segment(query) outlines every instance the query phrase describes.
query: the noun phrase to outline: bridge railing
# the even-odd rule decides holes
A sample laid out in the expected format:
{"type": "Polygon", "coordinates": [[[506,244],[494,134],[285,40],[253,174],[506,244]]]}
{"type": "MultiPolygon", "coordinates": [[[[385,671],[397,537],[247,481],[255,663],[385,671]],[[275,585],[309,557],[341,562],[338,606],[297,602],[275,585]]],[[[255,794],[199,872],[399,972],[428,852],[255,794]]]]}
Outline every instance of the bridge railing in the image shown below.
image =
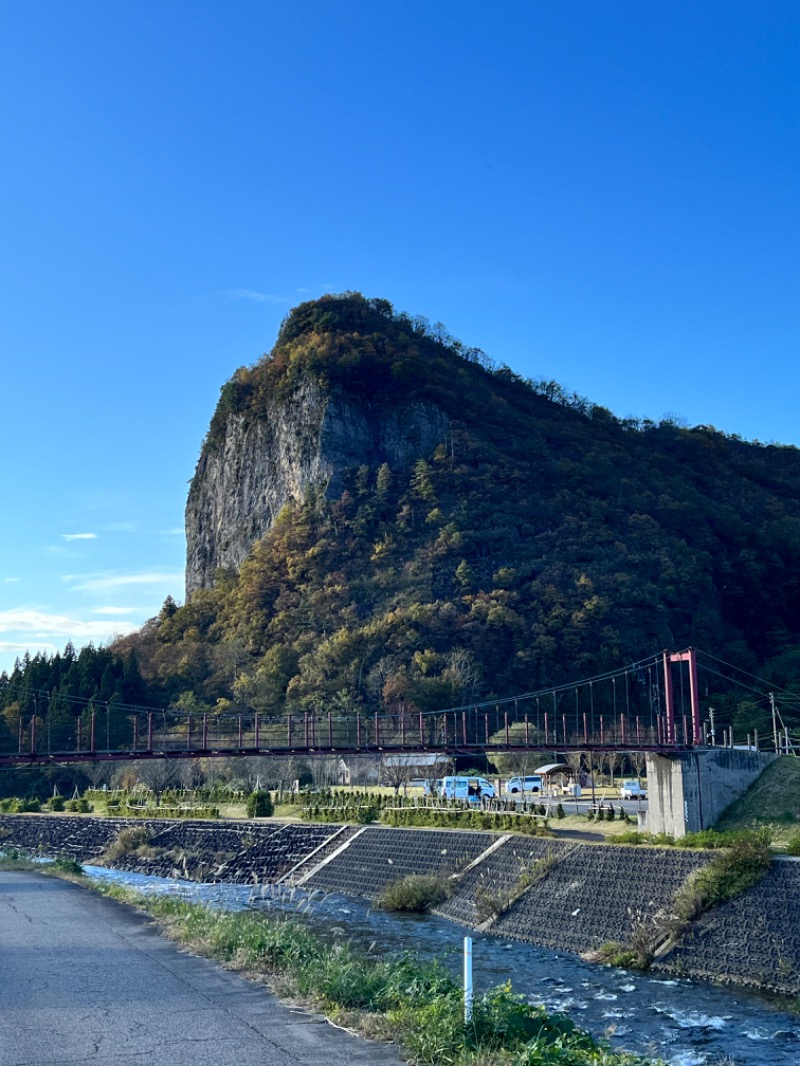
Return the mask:
{"type": "Polygon", "coordinates": [[[0,765],[44,760],[80,761],[94,758],[179,757],[234,754],[345,754],[393,752],[464,752],[524,750],[554,751],[585,750],[660,750],[692,746],[691,730],[685,718],[676,722],[670,739],[662,716],[620,715],[573,716],[529,713],[509,705],[467,707],[437,712],[418,713],[404,710],[394,713],[345,715],[323,710],[275,717],[251,712],[222,715],[107,708],[76,720],[73,730],[47,731],[47,722],[33,715],[26,721],[20,719],[18,741],[11,750],[0,752],[0,765]]]}

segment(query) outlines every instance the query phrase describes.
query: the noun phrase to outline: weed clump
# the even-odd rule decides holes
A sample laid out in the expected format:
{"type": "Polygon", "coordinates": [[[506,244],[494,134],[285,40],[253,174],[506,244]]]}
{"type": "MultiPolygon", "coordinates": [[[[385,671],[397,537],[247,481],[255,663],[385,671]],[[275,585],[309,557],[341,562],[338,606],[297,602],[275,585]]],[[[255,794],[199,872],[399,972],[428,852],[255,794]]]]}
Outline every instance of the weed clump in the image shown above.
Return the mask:
{"type": "MultiPolygon", "coordinates": [[[[764,877],[770,867],[769,833],[766,829],[720,833],[711,830],[689,835],[695,848],[701,840],[707,847],[715,848],[716,852],[708,864],[692,873],[674,894],[669,905],[655,914],[635,923],[628,944],[608,943],[586,957],[592,960],[630,968],[647,969],[656,953],[678,941],[684,934],[690,924],[707,911],[737,897],[764,877]]],[[[658,842],[644,834],[623,834],[622,841],[633,844],[658,842]]],[[[685,847],[686,836],[675,844],[685,847]]]]}
{"type": "Polygon", "coordinates": [[[758,830],[733,834],[728,847],[721,850],[708,865],[694,872],[676,894],[673,902],[675,912],[680,923],[691,921],[701,913],[736,897],[758,882],[768,871],[771,860],[768,831],[758,830]]]}
{"type": "Polygon", "coordinates": [[[84,874],[84,870],[81,864],[73,858],[65,855],[59,855],[53,862],[53,868],[62,873],[80,876],[84,874]]]}
{"type": "Polygon", "coordinates": [[[102,857],[105,862],[112,863],[127,855],[136,853],[140,854],[149,846],[149,837],[145,828],[137,826],[123,829],[107,848],[102,857]]]}
{"type": "Polygon", "coordinates": [[[450,895],[449,885],[437,876],[412,874],[393,882],[385,887],[378,901],[380,908],[390,911],[402,911],[423,913],[444,902],[450,895]]]}
{"type": "Polygon", "coordinates": [[[495,919],[507,911],[532,885],[541,880],[557,861],[554,854],[550,853],[544,857],[521,869],[515,881],[505,889],[492,890],[487,888],[478,888],[475,895],[476,916],[481,923],[495,919]]]}

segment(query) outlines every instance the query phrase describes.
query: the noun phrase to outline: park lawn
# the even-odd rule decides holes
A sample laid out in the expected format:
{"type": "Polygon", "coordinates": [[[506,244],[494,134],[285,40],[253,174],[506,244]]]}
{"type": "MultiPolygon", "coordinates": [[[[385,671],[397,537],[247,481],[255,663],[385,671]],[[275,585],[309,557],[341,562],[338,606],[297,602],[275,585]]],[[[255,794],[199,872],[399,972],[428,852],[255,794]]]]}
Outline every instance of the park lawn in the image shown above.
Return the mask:
{"type": "Polygon", "coordinates": [[[243,820],[247,818],[246,802],[221,802],[217,805],[219,809],[219,815],[221,820],[243,820]]]}
{"type": "Polygon", "coordinates": [[[561,819],[552,818],[549,823],[550,829],[557,833],[564,831],[598,834],[610,839],[636,829],[636,824],[627,823],[617,819],[613,821],[599,820],[591,820],[583,815],[576,816],[573,814],[561,819]]]}

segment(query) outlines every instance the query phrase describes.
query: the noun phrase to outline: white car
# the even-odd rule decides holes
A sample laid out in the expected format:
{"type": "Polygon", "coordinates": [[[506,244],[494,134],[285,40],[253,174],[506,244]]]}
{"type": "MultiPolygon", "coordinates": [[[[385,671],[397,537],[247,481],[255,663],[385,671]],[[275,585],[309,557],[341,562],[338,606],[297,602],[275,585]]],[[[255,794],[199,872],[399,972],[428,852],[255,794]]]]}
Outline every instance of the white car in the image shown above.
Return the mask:
{"type": "Polygon", "coordinates": [[[529,775],[524,777],[517,776],[510,778],[505,788],[506,794],[515,794],[527,792],[540,793],[543,788],[543,778],[539,775],[529,775]]]}
{"type": "Polygon", "coordinates": [[[647,799],[647,792],[644,786],[636,779],[623,780],[619,792],[620,798],[624,800],[641,799],[647,799]]]}

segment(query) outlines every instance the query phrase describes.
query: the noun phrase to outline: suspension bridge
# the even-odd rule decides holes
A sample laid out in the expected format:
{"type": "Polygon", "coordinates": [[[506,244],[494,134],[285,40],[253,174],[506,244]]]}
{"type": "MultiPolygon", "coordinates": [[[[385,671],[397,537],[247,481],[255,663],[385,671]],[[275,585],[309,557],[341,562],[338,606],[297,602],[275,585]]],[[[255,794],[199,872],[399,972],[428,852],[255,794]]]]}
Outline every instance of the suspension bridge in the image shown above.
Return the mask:
{"type": "MultiPolygon", "coordinates": [[[[15,737],[0,746],[0,767],[158,759],[191,759],[239,756],[343,756],[432,752],[450,755],[534,750],[540,752],[609,752],[679,754],[716,744],[733,747],[732,729],[716,738],[712,714],[704,716],[701,707],[701,671],[706,700],[714,677],[734,682],[771,703],[773,736],[748,735],[747,746],[758,749],[762,742],[776,752],[800,747],[785,725],[773,695],[753,684],[762,680],[747,673],[750,683],[729,676],[720,668],[739,669],[691,648],[678,652],[665,651],[624,667],[576,682],[516,696],[426,712],[411,711],[401,706],[389,712],[343,714],[321,708],[277,717],[251,710],[235,713],[191,713],[36,692],[25,693],[28,710],[19,711],[15,737]]],[[[787,692],[784,698],[798,700],[787,692]]]]}

